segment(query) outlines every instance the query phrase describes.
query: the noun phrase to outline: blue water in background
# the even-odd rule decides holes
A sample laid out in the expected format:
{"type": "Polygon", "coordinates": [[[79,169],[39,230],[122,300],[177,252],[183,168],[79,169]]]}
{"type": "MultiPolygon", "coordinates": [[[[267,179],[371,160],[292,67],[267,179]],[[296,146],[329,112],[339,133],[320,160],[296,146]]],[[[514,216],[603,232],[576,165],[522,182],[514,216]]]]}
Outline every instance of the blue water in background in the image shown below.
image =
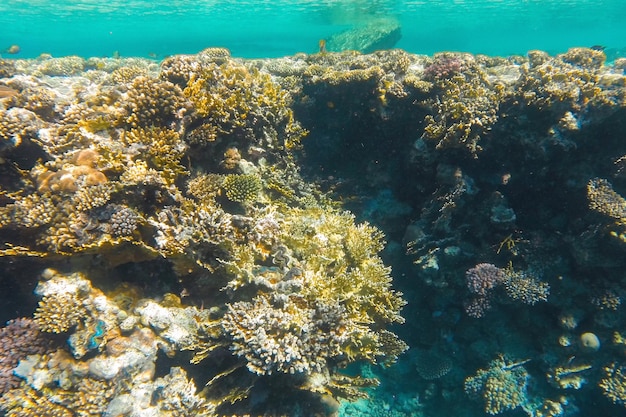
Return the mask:
{"type": "Polygon", "coordinates": [[[438,51],[449,50],[496,55],[522,54],[531,49],[541,49],[553,53],[562,52],[573,46],[603,45],[609,49],[620,50],[626,46],[626,0],[426,0],[422,1],[332,0],[321,1],[297,0],[227,1],[206,0],[0,0],[0,51],[14,44],[21,46],[19,57],[35,57],[44,52],[54,55],[111,56],[115,52],[123,56],[161,57],[177,53],[193,53],[210,46],[227,47],[235,57],[276,57],[302,52],[317,52],[319,40],[341,31],[363,24],[376,17],[392,17],[400,21],[403,37],[396,46],[414,53],[431,54],[438,51]]]}

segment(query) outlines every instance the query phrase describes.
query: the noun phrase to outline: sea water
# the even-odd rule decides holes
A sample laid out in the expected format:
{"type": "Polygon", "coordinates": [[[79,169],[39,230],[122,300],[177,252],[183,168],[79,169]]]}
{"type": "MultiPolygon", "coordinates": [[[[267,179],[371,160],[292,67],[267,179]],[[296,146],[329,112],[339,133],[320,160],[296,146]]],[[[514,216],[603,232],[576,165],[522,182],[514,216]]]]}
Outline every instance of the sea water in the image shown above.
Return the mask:
{"type": "Polygon", "coordinates": [[[159,58],[176,53],[193,53],[210,46],[227,47],[234,56],[253,58],[290,55],[299,52],[317,52],[319,40],[382,17],[396,19],[401,27],[402,37],[396,46],[412,53],[431,54],[438,51],[449,50],[498,55],[522,54],[531,49],[541,49],[553,53],[562,52],[573,46],[601,45],[606,47],[610,59],[612,50],[621,55],[620,50],[626,46],[626,2],[621,0],[450,0],[399,1],[395,0],[263,0],[257,1],[213,0],[1,0],[0,5],[0,49],[19,44],[21,58],[35,57],[43,53],[59,56],[69,55],[92,56],[138,56],[159,58]]]}

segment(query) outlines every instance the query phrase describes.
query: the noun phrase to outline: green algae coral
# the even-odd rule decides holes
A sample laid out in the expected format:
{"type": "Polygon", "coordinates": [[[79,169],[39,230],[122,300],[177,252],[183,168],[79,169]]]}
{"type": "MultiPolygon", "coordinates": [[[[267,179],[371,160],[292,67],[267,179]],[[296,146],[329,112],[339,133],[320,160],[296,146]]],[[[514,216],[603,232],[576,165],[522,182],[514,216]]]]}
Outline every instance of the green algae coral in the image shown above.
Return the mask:
{"type": "Polygon", "coordinates": [[[487,369],[479,369],[475,375],[465,379],[465,392],[472,398],[482,397],[486,413],[492,415],[500,414],[508,410],[511,410],[523,405],[527,402],[526,391],[526,386],[528,378],[528,374],[523,365],[526,361],[518,363],[508,364],[501,357],[490,362],[487,369]]]}
{"type": "Polygon", "coordinates": [[[256,201],[262,189],[262,184],[260,179],[257,175],[251,174],[230,174],[224,179],[222,186],[228,199],[234,202],[245,203],[250,203],[256,201]]]}

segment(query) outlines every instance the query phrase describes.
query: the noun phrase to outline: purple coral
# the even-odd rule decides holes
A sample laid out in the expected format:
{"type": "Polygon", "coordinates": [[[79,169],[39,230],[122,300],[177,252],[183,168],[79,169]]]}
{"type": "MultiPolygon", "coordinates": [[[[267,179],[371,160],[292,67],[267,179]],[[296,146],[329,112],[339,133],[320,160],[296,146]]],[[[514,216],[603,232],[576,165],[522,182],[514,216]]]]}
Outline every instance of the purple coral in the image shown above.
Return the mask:
{"type": "Polygon", "coordinates": [[[476,295],[465,306],[465,310],[468,315],[475,318],[483,317],[486,312],[491,308],[491,294],[493,289],[497,287],[505,281],[507,277],[505,271],[492,264],[486,263],[481,263],[466,271],[466,278],[467,286],[470,292],[476,295]]]}
{"type": "Polygon", "coordinates": [[[29,355],[44,353],[48,348],[50,344],[48,338],[40,332],[39,327],[35,321],[29,318],[18,318],[8,322],[5,328],[0,328],[0,395],[19,385],[19,379],[13,373],[13,369],[17,366],[19,361],[25,358],[29,355]]]}
{"type": "Polygon", "coordinates": [[[486,263],[480,263],[466,272],[467,288],[474,294],[485,297],[496,287],[506,280],[506,275],[504,271],[492,264],[486,263]]]}
{"type": "Polygon", "coordinates": [[[431,80],[437,80],[448,79],[455,75],[460,73],[464,70],[465,66],[461,57],[457,55],[443,54],[435,57],[432,63],[424,68],[424,78],[431,80]]]}
{"type": "Polygon", "coordinates": [[[467,314],[471,317],[476,318],[480,318],[484,316],[488,310],[492,307],[490,298],[486,297],[475,297],[465,304],[465,310],[467,314]]]}

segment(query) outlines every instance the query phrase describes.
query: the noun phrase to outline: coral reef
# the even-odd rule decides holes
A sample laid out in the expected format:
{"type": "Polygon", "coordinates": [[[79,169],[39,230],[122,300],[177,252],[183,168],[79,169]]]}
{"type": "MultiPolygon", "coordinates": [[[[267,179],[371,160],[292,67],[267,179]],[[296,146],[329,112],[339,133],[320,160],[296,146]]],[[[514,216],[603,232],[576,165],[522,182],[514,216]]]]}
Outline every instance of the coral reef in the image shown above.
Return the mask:
{"type": "Polygon", "coordinates": [[[330,51],[274,59],[242,60],[219,48],[166,58],[162,63],[134,58],[41,57],[34,60],[0,60],[0,84],[6,93],[0,102],[0,275],[5,319],[32,315],[32,319],[16,319],[0,331],[0,407],[7,416],[258,415],[299,416],[370,415],[469,415],[525,413],[536,416],[617,414],[624,407],[623,378],[626,216],[625,146],[626,81],[621,60],[607,63],[601,50],[577,48],[555,56],[540,51],[504,58],[445,52],[427,58],[399,50],[334,53],[330,51]],[[410,344],[415,354],[403,355],[410,344]]]}

